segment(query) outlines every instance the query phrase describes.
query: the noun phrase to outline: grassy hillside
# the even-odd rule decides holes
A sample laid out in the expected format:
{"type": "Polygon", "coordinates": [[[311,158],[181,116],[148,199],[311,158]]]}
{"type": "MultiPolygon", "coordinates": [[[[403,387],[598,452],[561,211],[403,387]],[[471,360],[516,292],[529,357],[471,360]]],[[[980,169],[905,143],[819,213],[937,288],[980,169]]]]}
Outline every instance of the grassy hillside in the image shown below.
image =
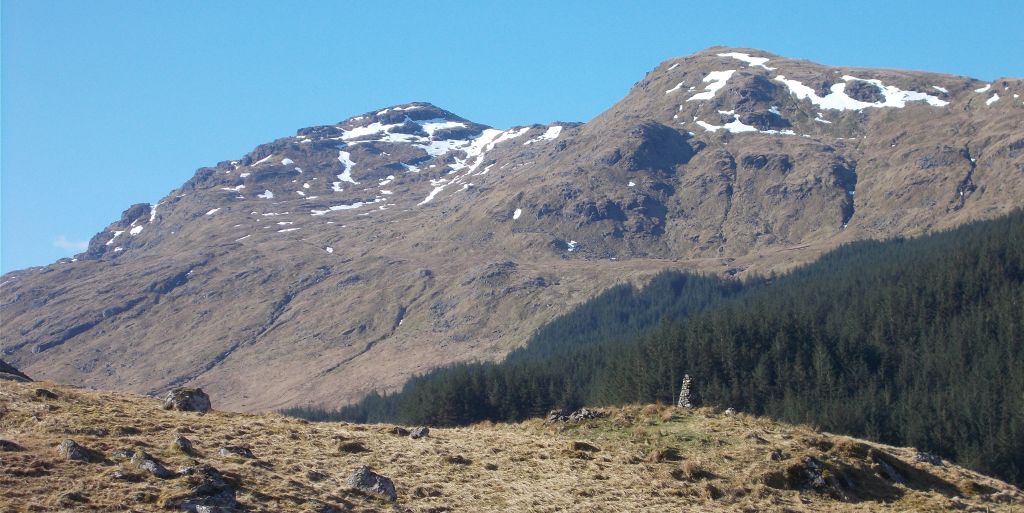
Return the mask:
{"type": "Polygon", "coordinates": [[[604,417],[574,423],[530,421],[514,424],[480,424],[459,428],[433,430],[420,440],[393,434],[393,426],[310,422],[282,416],[212,412],[205,414],[162,410],[160,401],[122,393],[87,391],[45,383],[0,383],[0,438],[8,441],[0,453],[0,511],[169,511],[193,492],[197,477],[178,475],[179,469],[213,467],[235,492],[242,511],[278,512],[393,511],[392,503],[350,489],[345,480],[361,464],[395,481],[398,511],[427,512],[454,511],[944,511],[951,510],[1020,511],[1024,497],[1018,488],[947,463],[941,466],[915,460],[915,450],[880,445],[741,414],[732,415],[709,409],[687,411],[653,405],[603,409],[604,417]],[[161,479],[116,455],[121,450],[145,451],[173,473],[161,479]],[[68,461],[55,448],[67,438],[95,453],[95,461],[68,461]],[[177,435],[187,437],[194,446],[190,455],[171,445],[177,435]],[[247,447],[253,457],[220,454],[225,446],[247,447]],[[894,470],[902,484],[886,477],[887,468],[894,470]]]}

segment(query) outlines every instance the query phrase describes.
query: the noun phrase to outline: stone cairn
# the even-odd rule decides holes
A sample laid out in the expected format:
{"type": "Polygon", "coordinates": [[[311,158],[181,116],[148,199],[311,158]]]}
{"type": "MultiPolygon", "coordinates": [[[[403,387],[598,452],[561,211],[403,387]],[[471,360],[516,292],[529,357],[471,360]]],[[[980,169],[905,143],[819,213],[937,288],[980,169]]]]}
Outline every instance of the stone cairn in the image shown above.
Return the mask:
{"type": "Polygon", "coordinates": [[[689,374],[684,375],[677,405],[677,407],[691,409],[699,406],[699,399],[696,391],[693,385],[693,380],[689,374]]]}

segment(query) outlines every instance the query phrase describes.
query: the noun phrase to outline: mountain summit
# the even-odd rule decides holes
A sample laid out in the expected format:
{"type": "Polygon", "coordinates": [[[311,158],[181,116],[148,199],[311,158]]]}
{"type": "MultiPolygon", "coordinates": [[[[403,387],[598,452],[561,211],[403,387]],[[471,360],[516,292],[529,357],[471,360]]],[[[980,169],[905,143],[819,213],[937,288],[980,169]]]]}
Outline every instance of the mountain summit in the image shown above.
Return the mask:
{"type": "Polygon", "coordinates": [[[662,269],[684,268],[730,275],[786,269],[850,240],[912,235],[1006,213],[1024,200],[1024,81],[1004,78],[991,83],[943,74],[826,66],[751,49],[713,48],[664,62],[640,80],[623,100],[588,123],[560,123],[493,129],[424,102],[394,106],[262,144],[246,155],[205,168],[157,203],[132,205],[119,219],[93,237],[86,252],[45,267],[12,272],[0,278],[3,356],[36,378],[153,393],[186,383],[212,390],[226,409],[255,410],[353,400],[372,390],[392,390],[414,374],[456,361],[498,358],[523,343],[536,327],[616,282],[644,280],[662,269]]]}

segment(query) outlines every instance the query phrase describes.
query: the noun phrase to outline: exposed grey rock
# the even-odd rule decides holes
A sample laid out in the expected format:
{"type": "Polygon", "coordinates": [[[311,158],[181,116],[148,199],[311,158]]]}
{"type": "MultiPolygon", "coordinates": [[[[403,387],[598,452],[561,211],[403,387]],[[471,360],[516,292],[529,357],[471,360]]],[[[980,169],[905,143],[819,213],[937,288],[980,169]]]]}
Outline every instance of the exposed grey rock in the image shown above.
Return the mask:
{"type": "Polygon", "coordinates": [[[160,479],[170,479],[176,475],[161,464],[157,459],[145,452],[140,450],[135,452],[131,459],[131,463],[140,469],[147,472],[160,479]]]}
{"type": "Polygon", "coordinates": [[[392,430],[392,433],[399,436],[409,436],[411,432],[407,429],[403,427],[399,426],[395,426],[392,430]]]}
{"type": "Polygon", "coordinates": [[[725,415],[729,416],[733,416],[737,414],[737,412],[734,408],[730,407],[723,411],[725,415]]]}
{"type": "Polygon", "coordinates": [[[114,451],[111,455],[112,458],[116,460],[130,460],[134,457],[135,453],[134,449],[119,449],[114,451]]]}
{"type": "Polygon", "coordinates": [[[167,393],[165,400],[164,409],[170,409],[182,411],[192,411],[204,413],[211,409],[211,403],[208,395],[199,388],[177,388],[167,393]]]}
{"type": "Polygon", "coordinates": [[[915,455],[915,460],[919,462],[926,463],[937,466],[944,466],[944,463],[941,457],[935,454],[921,451],[915,455]]]}
{"type": "Polygon", "coordinates": [[[393,482],[388,478],[372,471],[369,467],[364,465],[356,469],[348,479],[348,485],[352,488],[366,494],[379,496],[390,501],[397,501],[397,494],[393,482]]]}
{"type": "Polygon", "coordinates": [[[420,426],[412,430],[409,436],[414,439],[417,439],[427,437],[429,434],[429,428],[424,426],[420,426]]]}
{"type": "Polygon", "coordinates": [[[70,460],[90,462],[97,462],[103,459],[102,455],[95,451],[87,448],[70,439],[66,439],[59,444],[57,448],[59,454],[65,458],[70,460]]]}
{"type": "Polygon", "coordinates": [[[240,456],[246,458],[255,458],[255,457],[250,448],[246,447],[238,446],[225,446],[220,449],[219,454],[223,457],[228,457],[234,455],[240,456]]]}

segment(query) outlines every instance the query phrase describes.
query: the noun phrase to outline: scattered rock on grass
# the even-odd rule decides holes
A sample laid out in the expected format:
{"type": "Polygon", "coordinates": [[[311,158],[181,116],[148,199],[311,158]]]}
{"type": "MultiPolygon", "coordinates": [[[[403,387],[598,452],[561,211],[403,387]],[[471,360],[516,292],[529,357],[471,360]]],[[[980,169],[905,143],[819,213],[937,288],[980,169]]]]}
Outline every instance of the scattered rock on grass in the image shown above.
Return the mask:
{"type": "Polygon", "coordinates": [[[393,482],[388,478],[374,472],[367,466],[361,466],[354,471],[348,480],[348,486],[365,494],[377,496],[384,498],[390,501],[397,501],[397,494],[393,482]]]}
{"type": "Polygon", "coordinates": [[[191,488],[188,493],[165,500],[165,506],[178,508],[186,511],[198,513],[223,513],[232,512],[239,506],[235,496],[238,483],[234,480],[226,477],[214,467],[207,465],[199,465],[192,467],[187,467],[180,472],[185,478],[191,488]]]}
{"type": "Polygon", "coordinates": [[[411,432],[407,429],[400,426],[395,426],[392,430],[391,432],[396,435],[399,436],[409,436],[411,432]]]}
{"type": "Polygon", "coordinates": [[[355,453],[370,452],[361,442],[352,440],[340,443],[338,448],[340,452],[353,454],[355,453]]]}
{"type": "Polygon", "coordinates": [[[246,447],[238,446],[225,446],[220,449],[219,454],[223,457],[228,457],[235,455],[246,458],[255,458],[255,457],[250,448],[246,447]]]}
{"type": "Polygon", "coordinates": [[[140,469],[147,472],[160,479],[168,479],[176,476],[169,470],[160,462],[154,457],[143,451],[140,450],[135,452],[131,459],[131,463],[140,469]]]}
{"type": "Polygon", "coordinates": [[[409,436],[414,439],[417,439],[427,437],[429,434],[429,428],[421,426],[412,430],[409,436]]]}
{"type": "Polygon", "coordinates": [[[601,412],[584,408],[573,411],[565,410],[552,410],[548,415],[545,421],[546,423],[565,422],[581,422],[585,420],[600,418],[606,415],[601,412]]]}

